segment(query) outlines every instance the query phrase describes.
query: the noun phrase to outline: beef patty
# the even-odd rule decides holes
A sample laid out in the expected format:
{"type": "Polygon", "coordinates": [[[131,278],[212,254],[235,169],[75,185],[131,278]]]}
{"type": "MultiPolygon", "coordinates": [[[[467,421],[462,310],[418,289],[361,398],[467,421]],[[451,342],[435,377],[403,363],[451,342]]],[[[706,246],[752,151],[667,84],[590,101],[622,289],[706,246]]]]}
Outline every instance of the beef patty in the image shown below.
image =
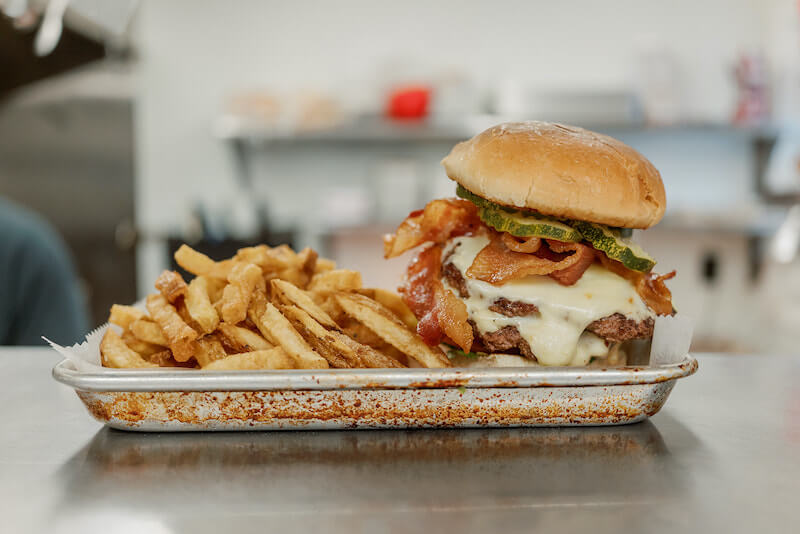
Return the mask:
{"type": "MultiPolygon", "coordinates": [[[[617,343],[635,339],[647,339],[652,337],[654,322],[651,317],[641,322],[627,318],[621,314],[617,313],[595,321],[588,326],[587,330],[610,343],[617,343]]],[[[478,330],[474,322],[470,321],[474,336],[474,346],[472,350],[476,352],[488,352],[517,353],[534,360],[536,359],[527,342],[522,337],[516,326],[508,325],[496,331],[482,334],[478,330]]]]}
{"type": "Polygon", "coordinates": [[[529,344],[522,337],[517,327],[510,325],[504,327],[494,332],[482,334],[478,331],[477,327],[474,322],[470,320],[469,322],[473,330],[474,338],[472,351],[476,352],[499,353],[518,353],[528,358],[535,360],[535,356],[531,350],[529,344]]]}
{"type": "Polygon", "coordinates": [[[469,292],[462,274],[453,263],[448,262],[442,265],[442,276],[450,286],[457,290],[459,296],[463,299],[469,298],[469,292]]]}
{"type": "Polygon", "coordinates": [[[503,298],[498,298],[489,308],[489,310],[509,317],[524,316],[538,313],[538,309],[536,305],[519,301],[513,301],[503,298]]]}
{"type": "Polygon", "coordinates": [[[637,321],[626,317],[619,313],[615,314],[602,318],[591,323],[587,328],[588,331],[609,342],[621,342],[636,339],[647,339],[653,337],[654,321],[651,317],[643,321],[637,321]]]}

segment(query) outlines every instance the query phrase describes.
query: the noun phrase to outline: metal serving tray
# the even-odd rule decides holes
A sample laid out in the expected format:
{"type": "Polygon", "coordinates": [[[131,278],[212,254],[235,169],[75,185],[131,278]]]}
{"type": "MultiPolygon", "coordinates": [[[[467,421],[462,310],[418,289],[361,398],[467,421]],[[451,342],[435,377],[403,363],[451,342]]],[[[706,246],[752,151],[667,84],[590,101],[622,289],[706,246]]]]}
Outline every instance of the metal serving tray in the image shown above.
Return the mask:
{"type": "Polygon", "coordinates": [[[660,411],[677,379],[694,374],[698,362],[688,354],[682,361],[671,365],[610,368],[486,368],[241,371],[215,372],[192,370],[105,370],[93,373],[78,372],[69,361],[62,361],[52,370],[55,379],[73,388],[95,419],[115,429],[146,431],[262,430],[360,428],[476,427],[607,425],[636,423],[660,411]]]}

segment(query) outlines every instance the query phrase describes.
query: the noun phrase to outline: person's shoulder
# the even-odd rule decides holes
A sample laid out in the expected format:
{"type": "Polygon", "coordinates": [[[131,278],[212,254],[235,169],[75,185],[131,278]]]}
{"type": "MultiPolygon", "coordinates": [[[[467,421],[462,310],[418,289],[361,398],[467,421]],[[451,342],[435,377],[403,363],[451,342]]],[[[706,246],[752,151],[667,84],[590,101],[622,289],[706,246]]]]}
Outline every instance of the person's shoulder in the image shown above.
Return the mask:
{"type": "Polygon", "coordinates": [[[47,221],[39,215],[30,210],[0,197],[0,251],[11,256],[21,254],[29,259],[37,258],[41,261],[58,261],[57,257],[63,253],[63,245],[60,239],[47,221]]]}

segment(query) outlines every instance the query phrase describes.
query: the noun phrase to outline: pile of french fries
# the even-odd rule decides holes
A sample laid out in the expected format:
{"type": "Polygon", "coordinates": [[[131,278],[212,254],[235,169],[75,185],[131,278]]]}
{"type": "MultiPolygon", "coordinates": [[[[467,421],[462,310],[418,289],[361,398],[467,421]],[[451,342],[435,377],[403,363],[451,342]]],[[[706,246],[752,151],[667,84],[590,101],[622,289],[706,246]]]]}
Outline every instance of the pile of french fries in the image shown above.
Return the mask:
{"type": "Polygon", "coordinates": [[[434,367],[449,367],[449,360],[440,349],[426,345],[415,332],[416,318],[398,295],[387,290],[363,288],[360,272],[338,269],[333,261],[319,257],[314,250],[307,248],[298,253],[285,245],[272,248],[264,245],[240,249],[234,257],[218,262],[184,244],[175,254],[176,263],[195,276],[188,284],[177,271],[164,271],[154,283],[158,292],[146,298],[146,312],[135,307],[113,305],[108,322],[122,329],[108,328],[101,342],[101,361],[105,367],[126,368],[176,367],[215,370],[434,367]]]}

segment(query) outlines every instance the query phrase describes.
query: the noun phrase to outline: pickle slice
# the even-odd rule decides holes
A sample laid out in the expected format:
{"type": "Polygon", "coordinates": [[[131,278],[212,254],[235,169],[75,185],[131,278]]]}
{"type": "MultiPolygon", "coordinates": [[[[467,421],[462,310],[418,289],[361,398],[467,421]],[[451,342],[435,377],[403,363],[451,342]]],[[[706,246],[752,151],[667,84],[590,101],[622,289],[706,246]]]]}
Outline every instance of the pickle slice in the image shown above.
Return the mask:
{"type": "Polygon", "coordinates": [[[591,243],[594,248],[603,252],[610,258],[619,261],[625,266],[630,269],[642,272],[649,272],[657,262],[638,245],[622,237],[621,232],[602,225],[581,221],[575,221],[573,223],[587,241],[591,243]]]}
{"type": "Polygon", "coordinates": [[[498,231],[505,232],[518,237],[536,237],[566,242],[579,242],[583,239],[580,232],[568,225],[549,219],[525,214],[521,212],[508,212],[481,206],[479,210],[479,216],[484,223],[498,231]]]}
{"type": "Polygon", "coordinates": [[[568,225],[551,218],[531,212],[527,212],[494,203],[470,192],[459,184],[457,188],[457,195],[462,198],[471,202],[479,207],[479,216],[484,223],[498,231],[505,232],[518,237],[536,237],[567,242],[578,242],[582,240],[581,233],[568,225]]]}
{"type": "Polygon", "coordinates": [[[498,231],[505,232],[518,237],[537,237],[567,242],[589,241],[594,248],[603,252],[610,258],[619,261],[629,269],[648,273],[657,262],[639,246],[627,239],[632,235],[632,230],[625,228],[611,228],[604,225],[575,220],[564,220],[564,222],[533,212],[519,210],[492,202],[481,197],[458,185],[457,195],[479,206],[479,215],[483,222],[498,231]]]}
{"type": "Polygon", "coordinates": [[[486,208],[505,211],[508,212],[512,212],[519,211],[512,208],[498,204],[483,198],[475,194],[458,184],[456,191],[457,196],[461,198],[469,201],[481,208],[486,208]]]}

